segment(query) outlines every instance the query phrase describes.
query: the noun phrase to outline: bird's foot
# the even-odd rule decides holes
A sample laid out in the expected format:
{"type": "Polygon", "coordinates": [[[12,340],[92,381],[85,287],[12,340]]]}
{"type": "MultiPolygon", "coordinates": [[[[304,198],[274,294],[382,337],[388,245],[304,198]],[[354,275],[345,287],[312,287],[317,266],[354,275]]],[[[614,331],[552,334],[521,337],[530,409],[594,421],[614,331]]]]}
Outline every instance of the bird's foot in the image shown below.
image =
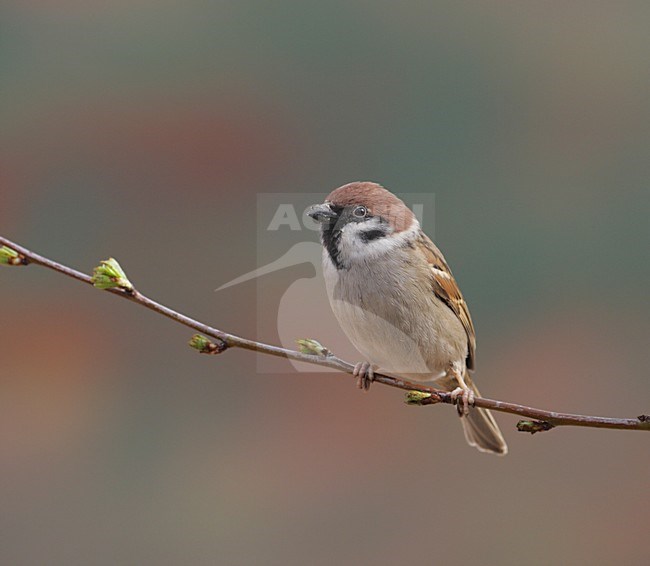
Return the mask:
{"type": "Polygon", "coordinates": [[[357,378],[356,383],[358,388],[366,391],[369,390],[371,384],[374,380],[374,371],[373,367],[370,363],[366,362],[360,362],[355,365],[355,367],[353,371],[353,375],[357,378]]]}
{"type": "Polygon", "coordinates": [[[469,413],[469,407],[474,405],[475,399],[475,395],[473,391],[466,387],[458,387],[451,392],[451,397],[456,406],[459,416],[467,416],[469,413]]]}

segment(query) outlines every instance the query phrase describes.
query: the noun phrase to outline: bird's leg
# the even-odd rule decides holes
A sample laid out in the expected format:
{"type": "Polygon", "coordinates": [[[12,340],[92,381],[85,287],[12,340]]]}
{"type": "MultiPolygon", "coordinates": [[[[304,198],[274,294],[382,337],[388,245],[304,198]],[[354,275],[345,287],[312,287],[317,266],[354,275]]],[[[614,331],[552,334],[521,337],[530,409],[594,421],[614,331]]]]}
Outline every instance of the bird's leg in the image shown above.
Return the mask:
{"type": "Polygon", "coordinates": [[[353,374],[357,379],[356,383],[358,388],[366,391],[369,390],[371,384],[374,380],[374,369],[372,365],[368,362],[360,362],[355,365],[353,374]]]}
{"type": "Polygon", "coordinates": [[[469,407],[474,405],[475,395],[471,388],[466,384],[463,378],[463,372],[458,370],[458,368],[453,365],[448,369],[448,375],[454,378],[459,385],[451,393],[451,397],[456,406],[459,416],[467,416],[469,413],[469,407]]]}

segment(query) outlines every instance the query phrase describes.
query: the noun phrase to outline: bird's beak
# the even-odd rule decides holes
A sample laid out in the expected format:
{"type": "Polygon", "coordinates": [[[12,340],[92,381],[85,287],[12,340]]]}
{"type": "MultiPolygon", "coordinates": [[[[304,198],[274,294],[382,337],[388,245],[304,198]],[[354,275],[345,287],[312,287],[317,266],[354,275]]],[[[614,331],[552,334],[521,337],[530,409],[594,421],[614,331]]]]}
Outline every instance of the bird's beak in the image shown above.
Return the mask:
{"type": "Polygon", "coordinates": [[[324,223],[336,218],[337,218],[337,214],[333,211],[329,204],[325,203],[326,204],[319,204],[310,206],[306,211],[306,214],[315,220],[320,223],[324,223]]]}

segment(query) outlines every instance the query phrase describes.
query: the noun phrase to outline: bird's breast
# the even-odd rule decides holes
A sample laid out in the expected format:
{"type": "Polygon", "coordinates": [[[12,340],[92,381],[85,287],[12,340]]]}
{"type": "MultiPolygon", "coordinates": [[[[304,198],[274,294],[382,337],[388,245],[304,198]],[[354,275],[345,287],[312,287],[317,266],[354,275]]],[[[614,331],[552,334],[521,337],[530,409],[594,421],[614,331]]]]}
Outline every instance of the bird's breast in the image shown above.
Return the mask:
{"type": "Polygon", "coordinates": [[[332,309],[341,327],[352,343],[368,361],[378,366],[385,372],[416,379],[429,380],[439,378],[451,363],[464,360],[467,350],[467,338],[461,323],[449,307],[437,298],[431,288],[426,265],[415,262],[411,258],[392,257],[379,261],[355,264],[346,270],[337,270],[325,253],[324,258],[324,273],[328,295],[332,309]]]}

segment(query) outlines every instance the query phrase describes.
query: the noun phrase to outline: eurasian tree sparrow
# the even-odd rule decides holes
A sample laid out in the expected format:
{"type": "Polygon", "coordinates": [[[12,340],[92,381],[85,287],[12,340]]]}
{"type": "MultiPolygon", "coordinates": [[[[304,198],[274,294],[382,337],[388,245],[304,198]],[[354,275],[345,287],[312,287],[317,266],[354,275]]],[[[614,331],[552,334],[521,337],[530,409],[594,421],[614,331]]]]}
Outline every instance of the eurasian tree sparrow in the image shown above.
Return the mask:
{"type": "Polygon", "coordinates": [[[368,390],[376,369],[386,374],[414,381],[429,382],[434,386],[451,392],[456,399],[467,443],[483,451],[506,455],[507,446],[495,421],[488,410],[470,407],[478,391],[469,374],[475,367],[475,333],[467,305],[441,252],[422,230],[414,214],[401,200],[378,184],[370,182],[354,182],[335,189],[322,204],[311,206],[307,213],[321,224],[324,276],[331,307],[344,332],[367,361],[357,364],[355,371],[359,387],[368,390]]]}

